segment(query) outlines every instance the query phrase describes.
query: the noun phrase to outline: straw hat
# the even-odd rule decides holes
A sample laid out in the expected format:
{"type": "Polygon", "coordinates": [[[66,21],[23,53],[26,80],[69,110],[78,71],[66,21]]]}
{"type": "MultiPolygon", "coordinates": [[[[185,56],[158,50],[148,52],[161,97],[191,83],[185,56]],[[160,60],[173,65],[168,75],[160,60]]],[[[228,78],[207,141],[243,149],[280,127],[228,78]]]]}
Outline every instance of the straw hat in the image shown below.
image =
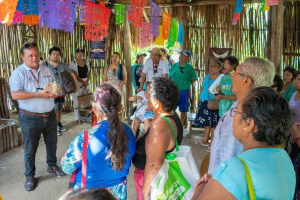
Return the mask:
{"type": "Polygon", "coordinates": [[[162,50],[161,52],[160,48],[154,47],[156,48],[152,48],[151,53],[151,54],[158,55],[163,55],[162,50]]]}

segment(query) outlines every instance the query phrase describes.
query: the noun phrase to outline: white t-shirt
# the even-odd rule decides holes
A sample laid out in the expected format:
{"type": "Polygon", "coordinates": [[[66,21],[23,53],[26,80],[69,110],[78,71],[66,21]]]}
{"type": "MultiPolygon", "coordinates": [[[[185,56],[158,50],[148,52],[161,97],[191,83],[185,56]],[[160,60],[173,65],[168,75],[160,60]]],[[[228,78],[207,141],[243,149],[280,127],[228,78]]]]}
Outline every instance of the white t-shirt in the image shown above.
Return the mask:
{"type": "Polygon", "coordinates": [[[153,64],[153,62],[151,58],[148,58],[145,62],[142,72],[143,73],[147,74],[146,77],[146,81],[151,81],[153,78],[158,77],[162,77],[163,74],[167,75],[168,73],[168,64],[165,60],[161,59],[158,66],[157,71],[157,73],[154,73],[153,64]]]}

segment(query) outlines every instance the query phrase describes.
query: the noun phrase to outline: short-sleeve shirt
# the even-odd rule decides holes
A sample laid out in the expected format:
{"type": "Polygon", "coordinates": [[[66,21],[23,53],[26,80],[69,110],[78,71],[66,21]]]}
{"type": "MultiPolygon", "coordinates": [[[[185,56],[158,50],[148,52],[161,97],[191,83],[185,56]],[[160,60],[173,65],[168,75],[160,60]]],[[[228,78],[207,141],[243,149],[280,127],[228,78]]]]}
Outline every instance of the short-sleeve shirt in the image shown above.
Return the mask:
{"type": "MultiPolygon", "coordinates": [[[[254,188],[256,199],[293,199],[296,182],[295,172],[291,161],[287,153],[282,148],[258,148],[254,149],[248,150],[239,155],[238,157],[242,158],[246,163],[249,169],[254,188]]],[[[247,185],[244,166],[241,161],[236,157],[234,157],[222,163],[213,174],[213,178],[217,181],[229,192],[237,199],[241,200],[244,199],[249,199],[249,195],[247,185]]]]}
{"type": "Polygon", "coordinates": [[[210,74],[208,74],[204,79],[203,83],[202,84],[202,88],[203,88],[199,98],[202,100],[209,101],[207,100],[215,99],[212,93],[208,90],[211,85],[213,84],[216,79],[214,79],[210,80],[209,77],[210,79],[210,74]]]}
{"type": "Polygon", "coordinates": [[[185,63],[185,65],[181,66],[179,62],[177,62],[177,63],[173,65],[169,74],[169,76],[171,79],[171,80],[175,82],[178,87],[179,91],[183,90],[190,89],[191,85],[192,82],[190,81],[197,79],[197,75],[193,67],[189,62],[185,63]],[[180,68],[182,67],[182,70],[180,68]]]}
{"type": "Polygon", "coordinates": [[[158,77],[162,77],[162,75],[166,74],[167,76],[168,72],[168,64],[165,60],[161,59],[159,62],[158,68],[157,69],[157,73],[154,73],[153,62],[151,58],[148,58],[145,62],[142,72],[143,73],[147,74],[146,77],[146,81],[151,81],[153,78],[158,77]]]}
{"type": "Polygon", "coordinates": [[[281,93],[286,100],[289,101],[290,101],[291,97],[294,92],[296,92],[296,90],[294,88],[292,82],[286,89],[285,91],[281,93]]]}
{"type": "MultiPolygon", "coordinates": [[[[55,79],[56,82],[62,87],[61,83],[61,79],[60,74],[61,72],[66,71],[71,74],[72,73],[73,73],[72,69],[69,68],[69,66],[63,63],[57,63],[59,64],[55,67],[49,62],[45,62],[42,64],[48,67],[49,67],[54,75],[55,79]]],[[[58,96],[59,96],[66,94],[62,91],[58,96]]]]}
{"type": "MultiPolygon", "coordinates": [[[[232,85],[233,79],[227,74],[221,78],[220,85],[220,89],[222,94],[228,96],[232,96],[236,95],[232,92],[232,85]]],[[[225,99],[221,99],[219,103],[219,116],[222,117],[231,107],[234,102],[233,100],[225,99]]]]}
{"type": "MultiPolygon", "coordinates": [[[[54,77],[51,70],[47,66],[40,65],[37,71],[28,67],[23,63],[13,71],[12,75],[9,79],[10,89],[12,91],[23,91],[31,93],[32,92],[37,92],[37,88],[42,88],[49,83],[55,81],[54,77]],[[33,74],[32,76],[31,71],[33,74]]],[[[51,111],[54,107],[54,103],[53,99],[39,98],[29,98],[31,99],[18,100],[20,109],[23,109],[31,112],[38,113],[43,113],[51,111]]]]}

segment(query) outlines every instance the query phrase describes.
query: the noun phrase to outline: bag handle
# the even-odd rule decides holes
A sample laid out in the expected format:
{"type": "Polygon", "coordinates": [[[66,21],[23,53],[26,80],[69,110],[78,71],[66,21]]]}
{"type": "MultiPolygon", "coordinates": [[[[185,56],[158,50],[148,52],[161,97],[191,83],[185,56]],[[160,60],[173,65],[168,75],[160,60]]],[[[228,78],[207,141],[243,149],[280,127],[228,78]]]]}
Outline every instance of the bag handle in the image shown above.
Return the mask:
{"type": "Polygon", "coordinates": [[[253,184],[250,172],[249,173],[249,169],[246,163],[242,158],[238,157],[238,158],[243,164],[245,170],[246,178],[247,185],[249,194],[250,200],[256,200],[256,198],[253,184]]]}
{"type": "Polygon", "coordinates": [[[89,93],[89,92],[87,88],[85,87],[82,91],[81,96],[84,95],[90,94],[89,93]],[[86,92],[86,93],[83,92],[87,91],[86,92]]]}
{"type": "Polygon", "coordinates": [[[176,137],[174,129],[170,121],[167,117],[161,117],[161,119],[166,120],[164,121],[168,121],[167,122],[171,128],[172,130],[173,135],[175,140],[175,147],[176,151],[179,151],[179,145],[178,147],[177,137],[176,137]]]}
{"type": "Polygon", "coordinates": [[[81,188],[84,188],[86,185],[86,181],[87,165],[87,155],[88,139],[88,132],[86,129],[84,132],[83,144],[82,161],[82,169],[81,184],[81,188]]]}

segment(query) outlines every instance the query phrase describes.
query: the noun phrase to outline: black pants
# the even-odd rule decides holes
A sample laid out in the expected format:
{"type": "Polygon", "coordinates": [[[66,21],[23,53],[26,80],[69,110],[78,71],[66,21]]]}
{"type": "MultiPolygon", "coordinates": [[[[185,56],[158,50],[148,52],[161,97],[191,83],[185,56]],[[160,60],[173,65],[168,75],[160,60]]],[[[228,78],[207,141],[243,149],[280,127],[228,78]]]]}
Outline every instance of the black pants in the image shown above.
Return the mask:
{"type": "Polygon", "coordinates": [[[35,176],[35,159],[38,146],[41,134],[43,134],[44,140],[46,147],[46,152],[47,156],[46,161],[49,167],[55,166],[57,162],[56,154],[57,146],[57,122],[55,112],[51,113],[48,118],[39,117],[33,116],[28,115],[20,111],[18,120],[20,125],[23,136],[24,142],[24,152],[25,172],[25,176],[35,176]]]}

